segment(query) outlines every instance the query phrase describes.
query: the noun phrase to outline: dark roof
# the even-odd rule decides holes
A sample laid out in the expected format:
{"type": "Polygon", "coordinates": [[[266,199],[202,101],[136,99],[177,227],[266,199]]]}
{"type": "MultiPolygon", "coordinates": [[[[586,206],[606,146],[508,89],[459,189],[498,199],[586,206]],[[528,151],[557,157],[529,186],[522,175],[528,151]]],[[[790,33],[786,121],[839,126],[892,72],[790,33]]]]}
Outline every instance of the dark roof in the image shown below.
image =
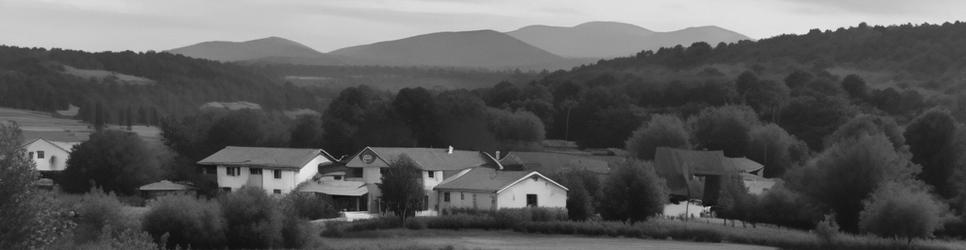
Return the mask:
{"type": "Polygon", "coordinates": [[[497,193],[517,182],[523,179],[536,175],[566,190],[568,189],[535,171],[500,171],[490,168],[480,167],[467,170],[466,172],[446,180],[435,187],[434,190],[474,191],[483,192],[492,192],[497,193]]]}
{"type": "Polygon", "coordinates": [[[283,168],[300,169],[316,157],[320,155],[327,157],[331,162],[332,158],[327,153],[320,149],[273,148],[259,147],[243,147],[229,146],[198,162],[198,164],[205,165],[251,166],[258,166],[272,168],[283,168]]]}
{"type": "MultiPolygon", "coordinates": [[[[414,148],[392,147],[367,147],[388,164],[404,155],[408,157],[422,170],[444,171],[461,170],[476,167],[480,167],[484,166],[498,168],[498,163],[492,158],[484,153],[476,151],[454,150],[450,154],[446,148],[414,148]]],[[[366,150],[364,149],[360,154],[366,150]]]]}
{"type": "Polygon", "coordinates": [[[763,169],[765,167],[759,163],[744,157],[736,158],[731,158],[725,157],[725,164],[729,164],[728,169],[735,169],[742,173],[748,173],[763,169]]]}
{"type": "Polygon", "coordinates": [[[668,147],[658,147],[655,153],[654,166],[657,173],[664,178],[672,194],[692,197],[696,197],[696,194],[701,192],[700,188],[701,184],[694,180],[693,175],[721,175],[725,173],[723,164],[724,156],[722,151],[700,151],[666,148],[668,147]]]}
{"type": "Polygon", "coordinates": [[[610,169],[606,161],[581,156],[558,153],[542,152],[511,152],[501,160],[501,164],[507,167],[516,166],[521,166],[526,170],[538,171],[544,173],[555,173],[572,171],[577,170],[586,170],[600,174],[608,174],[610,169]]]}
{"type": "Polygon", "coordinates": [[[180,184],[171,182],[167,180],[163,180],[158,182],[148,184],[140,187],[139,190],[144,191],[168,191],[187,190],[195,189],[188,185],[180,184]]]}

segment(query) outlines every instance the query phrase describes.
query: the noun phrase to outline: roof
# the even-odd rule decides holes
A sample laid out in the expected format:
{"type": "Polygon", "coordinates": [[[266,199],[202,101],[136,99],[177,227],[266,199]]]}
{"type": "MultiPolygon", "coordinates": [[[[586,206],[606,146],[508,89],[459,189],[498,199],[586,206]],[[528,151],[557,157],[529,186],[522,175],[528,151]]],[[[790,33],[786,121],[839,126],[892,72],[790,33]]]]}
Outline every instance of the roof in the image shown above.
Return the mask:
{"type": "Polygon", "coordinates": [[[361,196],[368,193],[368,190],[364,182],[354,181],[330,181],[328,182],[309,182],[299,187],[298,191],[303,192],[323,193],[328,195],[345,196],[361,196]]]}
{"type": "Polygon", "coordinates": [[[26,146],[34,143],[40,141],[46,142],[69,153],[70,152],[72,152],[73,146],[80,144],[80,142],[70,142],[54,141],[42,138],[38,138],[31,140],[27,143],[23,144],[24,148],[26,146]]]}
{"type": "Polygon", "coordinates": [[[322,155],[326,157],[331,161],[333,158],[323,150],[319,149],[274,148],[260,147],[243,147],[229,146],[198,162],[201,165],[217,165],[240,166],[259,166],[271,168],[281,168],[300,169],[311,161],[317,156],[322,155]]]}
{"type": "Polygon", "coordinates": [[[701,192],[700,188],[701,184],[692,178],[695,175],[719,175],[724,174],[722,161],[725,159],[722,151],[700,151],[666,148],[668,147],[658,147],[655,153],[654,166],[657,173],[664,178],[672,194],[694,197],[701,192]]]}
{"type": "Polygon", "coordinates": [[[587,170],[595,173],[602,174],[608,173],[610,169],[606,161],[579,156],[566,154],[545,152],[511,152],[500,161],[503,166],[520,165],[526,170],[538,171],[544,173],[556,173],[577,170],[587,170]]]}
{"type": "Polygon", "coordinates": [[[500,171],[490,168],[481,167],[467,170],[466,172],[446,180],[435,187],[434,190],[454,190],[467,191],[490,192],[498,193],[518,182],[535,175],[548,181],[556,185],[565,190],[569,189],[559,184],[535,171],[500,171]]]}
{"type": "Polygon", "coordinates": [[[158,182],[148,184],[140,187],[139,190],[144,191],[169,191],[188,190],[195,189],[188,185],[174,183],[167,180],[163,180],[158,182]]]}
{"type": "Polygon", "coordinates": [[[485,166],[498,168],[499,164],[496,160],[483,152],[462,150],[454,150],[450,153],[446,148],[415,148],[393,147],[367,147],[355,155],[350,160],[348,167],[364,167],[359,163],[355,163],[370,152],[374,153],[385,165],[389,165],[390,163],[399,159],[404,155],[413,161],[417,167],[423,170],[444,171],[448,171],[461,170],[469,168],[485,166]]]}
{"type": "Polygon", "coordinates": [[[744,157],[738,158],[725,158],[725,164],[731,165],[727,168],[735,169],[743,173],[747,173],[752,172],[763,169],[765,167],[759,163],[744,157]]]}

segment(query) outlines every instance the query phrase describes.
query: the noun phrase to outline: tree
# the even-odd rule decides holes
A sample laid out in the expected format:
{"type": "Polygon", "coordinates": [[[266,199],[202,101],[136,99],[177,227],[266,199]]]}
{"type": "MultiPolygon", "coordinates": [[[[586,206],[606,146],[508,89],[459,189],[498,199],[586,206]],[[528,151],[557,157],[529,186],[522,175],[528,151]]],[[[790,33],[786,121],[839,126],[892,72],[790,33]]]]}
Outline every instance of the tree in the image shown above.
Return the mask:
{"type": "Polygon", "coordinates": [[[728,219],[736,219],[745,222],[755,222],[755,215],[758,211],[756,210],[758,201],[756,196],[749,193],[748,189],[744,184],[741,176],[736,174],[721,176],[721,184],[720,195],[714,207],[715,211],[721,218],[728,219]]]}
{"type": "Polygon", "coordinates": [[[21,249],[40,248],[58,239],[63,232],[60,225],[50,223],[69,221],[58,216],[51,201],[45,198],[45,194],[33,187],[35,181],[39,179],[39,174],[22,146],[22,133],[16,123],[0,123],[0,212],[0,249],[21,249]]]}
{"type": "Polygon", "coordinates": [[[514,150],[535,149],[540,147],[540,143],[545,139],[545,132],[544,125],[540,119],[532,113],[527,111],[519,111],[513,112],[504,110],[488,108],[489,120],[489,128],[502,149],[514,150]]]}
{"type": "Polygon", "coordinates": [[[853,112],[848,103],[840,97],[830,96],[813,93],[795,97],[791,99],[786,107],[782,109],[778,124],[796,137],[806,142],[809,147],[812,151],[821,151],[823,148],[823,142],[824,138],[835,131],[840,125],[845,123],[853,112]]]}
{"type": "Polygon", "coordinates": [[[282,216],[277,207],[277,202],[260,187],[245,186],[235,191],[223,196],[218,200],[222,208],[225,223],[226,241],[229,248],[263,249],[280,247],[282,239],[281,231],[282,225],[282,216]]]}
{"type": "Polygon", "coordinates": [[[861,114],[855,117],[839,127],[830,135],[826,139],[826,146],[848,140],[853,140],[864,135],[882,135],[886,136],[898,152],[906,152],[906,140],[901,130],[895,121],[892,117],[861,114]]]}
{"type": "Polygon", "coordinates": [[[328,109],[323,113],[322,120],[324,133],[323,140],[325,149],[335,155],[343,155],[351,153],[366,145],[357,145],[356,136],[363,134],[358,130],[365,124],[370,124],[376,120],[372,117],[379,116],[386,116],[385,107],[387,100],[387,95],[365,85],[360,86],[347,88],[340,92],[338,96],[329,104],[328,109]]]}
{"type": "Polygon", "coordinates": [[[242,110],[229,112],[216,120],[207,131],[207,143],[208,149],[214,152],[228,146],[273,146],[275,147],[288,145],[288,140],[290,137],[287,131],[288,126],[282,123],[279,118],[273,117],[271,115],[259,110],[244,109],[242,110]]]}
{"type": "Polygon", "coordinates": [[[607,220],[615,220],[628,221],[632,223],[646,220],[650,217],[662,213],[669,196],[664,180],[657,175],[651,163],[629,160],[610,173],[603,188],[603,196],[600,209],[602,217],[607,220]]]}
{"type": "Polygon", "coordinates": [[[324,132],[322,129],[322,123],[318,116],[310,115],[305,115],[297,118],[294,128],[292,129],[289,141],[289,146],[296,148],[318,148],[322,146],[322,139],[324,132]]]}
{"type": "Polygon", "coordinates": [[[904,134],[907,139],[913,162],[922,166],[922,171],[919,177],[927,184],[933,186],[938,194],[949,197],[950,193],[951,176],[956,166],[956,159],[961,152],[953,144],[957,135],[957,123],[950,113],[945,110],[933,109],[917,117],[907,126],[904,134]]]}
{"type": "Polygon", "coordinates": [[[788,133],[779,126],[772,124],[756,127],[749,132],[750,139],[746,153],[748,158],[764,165],[765,166],[763,175],[767,178],[782,177],[787,170],[804,163],[808,156],[809,150],[806,144],[788,133]]]}
{"type": "Polygon", "coordinates": [[[849,74],[851,75],[846,76],[841,83],[842,88],[846,91],[851,98],[859,100],[866,98],[867,92],[866,81],[859,76],[854,74],[849,74]]]}
{"type": "Polygon", "coordinates": [[[436,99],[436,117],[433,119],[438,122],[439,131],[436,131],[440,143],[458,148],[472,149],[480,151],[491,151],[496,150],[498,142],[489,127],[487,120],[488,117],[487,108],[483,101],[476,95],[466,90],[453,90],[440,93],[436,99]]]}
{"type": "Polygon", "coordinates": [[[880,184],[890,181],[908,180],[918,172],[918,167],[914,165],[902,154],[896,152],[891,143],[884,135],[864,135],[854,140],[850,140],[833,145],[817,156],[806,167],[797,169],[790,179],[793,189],[801,191],[812,199],[835,213],[839,224],[845,231],[856,232],[858,228],[859,213],[862,209],[861,201],[868,197],[880,184]]]}
{"type": "Polygon", "coordinates": [[[659,115],[652,116],[650,121],[638,128],[625,143],[627,150],[636,157],[643,160],[653,160],[656,148],[661,147],[667,147],[685,149],[689,149],[692,147],[690,143],[691,138],[683,121],[675,115],[659,115]]]}
{"type": "Polygon", "coordinates": [[[421,180],[421,171],[412,160],[407,157],[401,157],[401,158],[391,162],[384,172],[381,178],[381,183],[377,184],[381,191],[383,203],[387,211],[399,217],[403,220],[409,217],[415,216],[416,211],[421,208],[423,198],[425,194],[421,180]]]}
{"type": "Polygon", "coordinates": [[[576,176],[569,176],[570,178],[566,182],[570,190],[567,197],[566,206],[569,219],[576,221],[584,221],[590,218],[594,213],[592,197],[584,184],[584,181],[576,176]]]}
{"type": "Polygon", "coordinates": [[[437,121],[434,119],[436,111],[435,97],[426,89],[421,87],[417,88],[404,88],[399,91],[392,103],[393,111],[411,130],[417,141],[417,146],[425,147],[440,146],[436,133],[437,121]]]}
{"type": "Polygon", "coordinates": [[[872,233],[882,237],[893,238],[905,238],[910,244],[913,239],[931,237],[936,230],[942,229],[949,213],[948,209],[944,203],[928,192],[928,188],[920,183],[911,182],[891,182],[881,185],[864,203],[864,208],[860,216],[859,225],[862,231],[872,233]]]}
{"type": "Polygon", "coordinates": [[[784,80],[784,82],[789,89],[796,89],[804,87],[807,83],[812,81],[815,77],[813,75],[807,72],[799,70],[797,70],[788,75],[784,80]]]}
{"type": "Polygon", "coordinates": [[[755,112],[746,106],[725,106],[723,107],[710,107],[703,110],[696,116],[691,118],[689,122],[693,131],[695,141],[697,142],[696,148],[700,148],[708,150],[722,150],[727,157],[736,157],[745,156],[750,140],[749,132],[755,127],[759,126],[760,122],[755,112]]]}
{"type": "Polygon", "coordinates": [[[89,140],[76,146],[67,162],[67,167],[61,177],[60,183],[64,191],[75,193],[81,193],[89,191],[92,187],[101,187],[104,191],[127,195],[135,195],[138,191],[138,187],[155,180],[159,173],[160,164],[156,156],[135,133],[110,130],[104,130],[91,135],[89,140]]]}

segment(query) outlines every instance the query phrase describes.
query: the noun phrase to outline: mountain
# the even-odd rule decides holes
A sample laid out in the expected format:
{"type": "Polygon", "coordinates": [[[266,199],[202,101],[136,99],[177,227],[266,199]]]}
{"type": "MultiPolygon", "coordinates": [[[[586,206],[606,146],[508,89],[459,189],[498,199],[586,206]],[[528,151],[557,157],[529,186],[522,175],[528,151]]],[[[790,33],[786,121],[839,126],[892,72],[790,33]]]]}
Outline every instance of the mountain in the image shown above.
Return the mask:
{"type": "Polygon", "coordinates": [[[524,27],[506,34],[537,47],[558,55],[575,58],[609,58],[632,55],[644,50],[656,50],[662,47],[672,47],[680,44],[686,46],[699,41],[703,41],[713,45],[722,42],[728,43],[751,39],[744,35],[715,26],[694,27],[670,32],[656,32],[635,25],[616,22],[589,22],[572,27],[564,27],[537,25],[524,27]]]}
{"type": "Polygon", "coordinates": [[[365,65],[410,66],[436,66],[501,69],[518,68],[559,68],[572,61],[533,46],[503,33],[491,30],[478,30],[474,31],[448,32],[431,33],[407,38],[339,49],[328,54],[352,59],[348,64],[365,65]]]}
{"type": "Polygon", "coordinates": [[[272,61],[277,61],[284,62],[289,60],[311,62],[310,64],[323,64],[327,65],[340,64],[341,60],[317,51],[307,46],[294,41],[278,37],[270,37],[242,42],[213,41],[200,43],[167,51],[171,53],[184,55],[190,57],[214,60],[228,62],[270,59],[272,61]]]}

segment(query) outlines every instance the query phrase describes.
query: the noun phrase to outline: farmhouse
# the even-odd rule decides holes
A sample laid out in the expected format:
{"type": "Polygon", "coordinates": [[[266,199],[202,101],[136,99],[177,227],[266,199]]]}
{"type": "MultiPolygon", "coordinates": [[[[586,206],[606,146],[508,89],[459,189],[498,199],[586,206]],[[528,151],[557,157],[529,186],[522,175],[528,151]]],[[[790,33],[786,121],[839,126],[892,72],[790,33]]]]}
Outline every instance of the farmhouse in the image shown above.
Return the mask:
{"type": "Polygon", "coordinates": [[[567,188],[535,171],[501,171],[490,168],[481,167],[468,169],[444,181],[435,187],[437,202],[440,210],[452,208],[467,208],[485,210],[491,210],[505,208],[536,207],[566,207],[567,188]]]}
{"type": "Polygon", "coordinates": [[[407,156],[421,171],[421,183],[426,194],[423,198],[421,214],[433,214],[441,208],[450,207],[462,207],[473,208],[472,201],[476,201],[476,209],[491,209],[528,206],[527,197],[531,195],[533,202],[529,205],[542,206],[563,207],[566,199],[566,188],[536,172],[513,171],[505,170],[497,159],[483,152],[449,149],[426,148],[375,147],[367,147],[350,158],[345,165],[345,176],[331,175],[332,177],[323,176],[322,178],[340,179],[347,182],[362,182],[367,190],[367,206],[370,212],[377,213],[381,212],[380,190],[377,184],[381,182],[382,174],[391,163],[407,156]],[[463,192],[466,203],[455,204],[455,199],[446,200],[445,195],[463,192]]]}
{"type": "Polygon", "coordinates": [[[746,158],[731,158],[725,157],[722,151],[702,151],[675,149],[659,146],[656,150],[654,164],[656,172],[665,179],[672,196],[680,198],[696,198],[700,197],[705,204],[713,205],[717,200],[723,178],[741,178],[744,184],[759,194],[775,183],[760,176],[764,166],[746,158]]]}
{"type": "Polygon", "coordinates": [[[74,146],[79,144],[79,142],[65,142],[48,140],[43,138],[37,138],[23,145],[28,157],[34,161],[37,170],[46,178],[50,178],[57,173],[66,169],[66,162],[74,146]]]}
{"type": "Polygon", "coordinates": [[[224,191],[229,192],[245,186],[254,186],[262,188],[268,193],[279,194],[285,194],[295,189],[297,185],[313,178],[318,174],[319,168],[333,164],[334,158],[322,149],[269,148],[259,147],[241,147],[229,146],[198,162],[199,165],[204,165],[204,173],[217,175],[218,186],[224,191]]]}

